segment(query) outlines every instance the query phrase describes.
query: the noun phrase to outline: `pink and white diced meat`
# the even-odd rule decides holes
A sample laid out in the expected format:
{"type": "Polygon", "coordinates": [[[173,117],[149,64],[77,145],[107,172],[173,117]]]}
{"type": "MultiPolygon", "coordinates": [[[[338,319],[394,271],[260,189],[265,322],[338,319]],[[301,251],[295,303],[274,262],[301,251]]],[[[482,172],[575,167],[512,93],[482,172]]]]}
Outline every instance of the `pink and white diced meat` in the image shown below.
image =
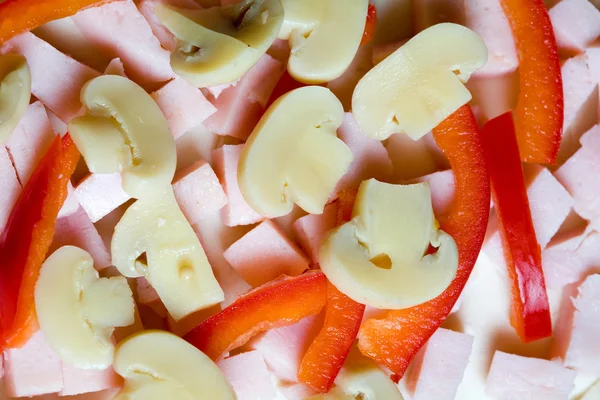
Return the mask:
{"type": "Polygon", "coordinates": [[[286,400],[304,400],[312,397],[317,395],[317,393],[309,387],[303,384],[295,384],[279,387],[279,390],[286,400]]]}
{"type": "Polygon", "coordinates": [[[254,339],[248,345],[250,348],[259,352],[263,356],[266,363],[269,368],[278,378],[288,382],[297,382],[297,376],[299,367],[303,357],[321,328],[322,317],[316,315],[307,317],[292,325],[280,328],[270,330],[254,339]]]}
{"type": "Polygon", "coordinates": [[[125,68],[120,58],[115,58],[110,61],[104,72],[105,75],[115,75],[124,77],[128,77],[127,76],[125,72],[125,68]]]}
{"type": "Polygon", "coordinates": [[[563,135],[560,149],[558,159],[559,164],[563,162],[575,152],[579,146],[579,140],[583,133],[597,123],[598,108],[597,98],[598,94],[597,89],[597,81],[592,78],[588,64],[588,60],[587,55],[583,54],[576,57],[568,59],[563,65],[561,69],[563,82],[564,102],[564,114],[563,135]]]}
{"type": "Polygon", "coordinates": [[[452,0],[415,0],[413,4],[414,21],[416,30],[419,32],[436,24],[446,22],[463,23],[464,19],[464,7],[462,3],[452,0]]]}
{"type": "Polygon", "coordinates": [[[164,114],[168,121],[170,130],[172,134],[176,139],[192,129],[197,127],[203,123],[207,118],[216,112],[216,108],[206,99],[199,89],[189,83],[181,78],[177,77],[157,91],[152,94],[152,96],[164,114]]]}
{"type": "Polygon", "coordinates": [[[213,102],[218,111],[205,121],[205,127],[215,134],[235,137],[244,140],[248,137],[259,120],[272,92],[284,71],[284,67],[281,62],[266,54],[239,80],[236,85],[224,90],[213,102]]]}
{"type": "Polygon", "coordinates": [[[301,274],[309,268],[309,261],[296,244],[292,242],[278,226],[273,221],[268,220],[263,222],[229,247],[224,253],[224,257],[237,272],[251,285],[256,287],[275,279],[281,275],[296,276],[301,274]]]}
{"type": "Polygon", "coordinates": [[[199,8],[199,6],[194,0],[143,0],[138,3],[138,8],[141,14],[145,17],[151,28],[153,33],[159,41],[163,48],[167,49],[169,51],[173,51],[176,47],[176,39],[172,33],[166,28],[160,22],[154,11],[154,7],[159,4],[189,9],[199,8]]]}
{"type": "Polygon", "coordinates": [[[94,7],[80,12],[72,17],[74,21],[86,38],[111,58],[120,58],[124,64],[127,75],[138,84],[145,84],[155,82],[162,82],[170,80],[174,75],[170,65],[170,59],[169,52],[162,48],[149,25],[131,0],[107,3],[99,7],[94,7]]]}
{"type": "Polygon", "coordinates": [[[122,182],[120,173],[114,173],[112,174],[91,174],[78,184],[74,192],[80,204],[94,223],[101,219],[115,209],[126,202],[131,198],[122,188],[122,182]]]}
{"type": "Polygon", "coordinates": [[[262,355],[255,350],[250,352],[242,353],[230,358],[225,359],[217,363],[236,394],[237,400],[278,400],[279,398],[272,380],[271,374],[268,370],[262,355]]]}
{"type": "Polygon", "coordinates": [[[550,9],[549,14],[554,30],[557,43],[559,50],[570,54],[583,52],[587,46],[596,40],[600,35],[600,12],[589,0],[563,0],[550,9]]]}
{"type": "Polygon", "coordinates": [[[428,182],[431,192],[432,206],[435,215],[438,217],[446,215],[451,211],[451,207],[455,196],[455,180],[452,170],[444,170],[446,171],[441,171],[430,174],[417,179],[418,182],[428,182]]]}
{"type": "Polygon", "coordinates": [[[469,360],[473,344],[473,336],[440,328],[434,333],[425,346],[419,353],[410,366],[414,369],[408,379],[407,386],[414,388],[412,400],[428,400],[432,399],[445,400],[454,400],[457,389],[462,380],[463,374],[469,360]]]}
{"type": "Polygon", "coordinates": [[[60,392],[63,388],[62,363],[58,355],[47,344],[41,331],[37,331],[22,348],[8,349],[4,351],[4,360],[5,386],[6,394],[10,397],[29,397],[46,394],[60,392]]]}
{"type": "Polygon", "coordinates": [[[77,212],[80,207],[79,203],[75,194],[74,193],[74,188],[70,181],[68,182],[67,189],[67,197],[65,201],[58,214],[58,218],[61,218],[69,216],[77,212]]]}
{"type": "Polygon", "coordinates": [[[82,105],[80,101],[80,92],[83,85],[91,79],[100,76],[98,72],[80,63],[60,52],[31,33],[24,33],[6,42],[0,51],[4,53],[15,53],[22,54],[27,60],[31,73],[33,95],[57,115],[62,121],[67,122],[79,113],[82,105]]]}
{"type": "Polygon", "coordinates": [[[464,0],[465,26],[469,28],[479,35],[485,43],[488,49],[488,60],[486,64],[483,68],[476,72],[476,76],[495,76],[514,72],[518,66],[518,58],[512,32],[499,0],[464,0]]]}
{"type": "Polygon", "coordinates": [[[336,187],[335,193],[345,189],[356,189],[363,180],[374,178],[385,181],[389,178],[393,171],[393,166],[386,149],[381,141],[369,138],[364,132],[362,132],[352,113],[346,113],[342,124],[337,131],[338,137],[348,146],[352,153],[353,159],[346,174],[341,178],[336,187]]]}
{"type": "Polygon", "coordinates": [[[16,173],[8,153],[4,146],[0,146],[0,186],[3,190],[0,190],[0,202],[3,206],[0,209],[0,233],[3,231],[10,215],[12,209],[21,194],[22,189],[17,177],[16,173]]]}
{"type": "Polygon", "coordinates": [[[486,393],[495,400],[566,400],[574,387],[575,372],[564,367],[560,363],[543,359],[531,358],[496,351],[490,369],[487,380],[486,393]]]}
{"type": "Polygon", "coordinates": [[[228,203],[223,209],[223,220],[227,226],[250,225],[266,219],[257,213],[247,204],[240,191],[237,178],[237,169],[243,145],[226,145],[213,151],[212,155],[213,159],[214,169],[226,194],[228,199],[228,203]]]}
{"type": "Polygon", "coordinates": [[[78,247],[88,252],[93,258],[96,269],[101,270],[111,266],[111,256],[103,240],[85,211],[80,207],[75,213],[58,219],[56,223],[53,241],[49,254],[62,246],[70,245],[78,247]]]}
{"type": "Polygon", "coordinates": [[[208,214],[212,213],[221,209],[227,204],[227,197],[215,173],[209,164],[202,160],[200,160],[176,175],[173,186],[175,197],[182,211],[192,226],[197,223],[208,214]]]}
{"type": "Polygon", "coordinates": [[[102,370],[84,370],[62,363],[63,390],[58,394],[61,396],[70,396],[87,393],[93,393],[108,389],[117,388],[122,387],[122,378],[116,373],[112,367],[102,370]]]}
{"type": "Polygon", "coordinates": [[[561,309],[553,344],[553,356],[562,357],[565,366],[582,373],[587,373],[595,376],[600,375],[600,364],[598,360],[600,356],[600,344],[597,339],[597,334],[600,330],[600,275],[594,274],[586,278],[576,290],[565,290],[565,295],[561,309]]]}
{"type": "Polygon", "coordinates": [[[230,83],[221,84],[208,87],[206,89],[214,99],[217,99],[223,91],[233,86],[236,86],[239,81],[240,80],[230,83]]]}
{"type": "Polygon", "coordinates": [[[19,180],[23,186],[25,186],[36,167],[39,161],[45,154],[55,137],[44,106],[41,102],[37,101],[29,106],[21,120],[6,142],[5,145],[13,161],[19,180]]]}
{"type": "Polygon", "coordinates": [[[323,213],[319,215],[314,214],[310,214],[297,219],[293,225],[293,230],[297,238],[299,244],[310,258],[312,264],[318,264],[319,245],[328,232],[336,226],[337,222],[337,217],[338,211],[337,202],[333,202],[325,206],[323,213]]]}

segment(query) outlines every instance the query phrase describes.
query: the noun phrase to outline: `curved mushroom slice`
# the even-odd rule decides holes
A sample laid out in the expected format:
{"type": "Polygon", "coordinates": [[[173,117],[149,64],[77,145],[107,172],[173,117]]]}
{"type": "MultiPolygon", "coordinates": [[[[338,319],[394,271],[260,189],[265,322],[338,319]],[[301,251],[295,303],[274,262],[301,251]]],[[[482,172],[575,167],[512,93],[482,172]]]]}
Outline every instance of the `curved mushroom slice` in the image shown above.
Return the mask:
{"type": "Polygon", "coordinates": [[[121,327],[133,324],[135,306],[130,287],[124,277],[100,278],[93,265],[93,260],[89,253],[74,246],[66,246],[59,249],[48,258],[42,267],[35,291],[35,304],[40,327],[48,343],[64,362],[83,369],[104,369],[110,366],[113,360],[114,348],[111,337],[115,327],[121,327]]]}
{"type": "Polygon", "coordinates": [[[26,60],[24,56],[13,54],[0,55],[0,145],[2,145],[15,129],[28,107],[31,95],[31,74],[26,60]]]}
{"type": "Polygon", "coordinates": [[[235,395],[220,369],[204,354],[182,339],[170,333],[158,331],[146,331],[126,339],[117,347],[114,363],[115,371],[125,379],[125,386],[112,400],[153,400],[176,399],[197,400],[206,399],[235,400],[235,395]]]}
{"type": "Polygon", "coordinates": [[[224,300],[224,294],[214,276],[213,272],[198,238],[181,211],[170,188],[153,197],[139,200],[129,208],[115,228],[111,246],[114,266],[125,276],[131,278],[145,277],[156,291],[172,317],[178,320],[198,310],[210,307],[224,300]]]}
{"type": "Polygon", "coordinates": [[[252,208],[260,214],[271,218],[287,215],[292,209],[295,203],[310,214],[321,214],[328,199],[340,179],[347,171],[352,160],[352,152],[336,135],[336,131],[343,122],[344,112],[341,103],[328,89],[316,86],[297,89],[279,98],[266,112],[245,144],[238,167],[238,176],[240,189],[245,199],[252,208]]]}
{"type": "Polygon", "coordinates": [[[174,176],[176,165],[176,150],[175,141],[169,130],[167,121],[160,109],[151,96],[135,83],[121,76],[105,75],[92,80],[85,85],[81,93],[81,99],[87,110],[86,115],[73,119],[69,125],[69,131],[78,148],[81,152],[91,172],[105,174],[122,172],[123,188],[131,197],[140,198],[153,195],[169,187],[174,176]]]}
{"type": "Polygon", "coordinates": [[[176,36],[179,41],[177,48],[171,53],[171,66],[176,73],[198,87],[208,87],[236,81],[258,62],[275,40],[283,22],[283,9],[279,0],[245,0],[240,3],[228,6],[197,10],[187,10],[159,5],[155,6],[155,12],[162,24],[176,36]]]}
{"type": "Polygon", "coordinates": [[[410,185],[395,185],[382,183],[372,179],[361,183],[353,211],[353,219],[335,230],[320,245],[319,259],[322,270],[336,287],[357,302],[384,309],[398,309],[407,308],[435,298],[446,289],[456,274],[458,266],[458,252],[455,241],[447,234],[439,229],[433,214],[429,186],[425,183],[410,185]],[[437,247],[437,253],[426,255],[430,245],[437,247]]]}
{"type": "Polygon", "coordinates": [[[405,133],[414,140],[419,139],[463,105],[470,101],[472,96],[464,85],[473,73],[487,62],[487,49],[481,38],[469,29],[455,24],[446,23],[436,25],[419,33],[367,73],[359,82],[353,94],[352,107],[354,115],[362,130],[369,136],[382,141],[395,133],[405,133]]]}
{"type": "Polygon", "coordinates": [[[288,64],[288,70],[291,76],[301,82],[312,84],[327,82],[338,78],[350,65],[356,54],[363,36],[367,15],[369,0],[281,0],[285,14],[284,23],[278,38],[290,41],[291,54],[288,64]]]}

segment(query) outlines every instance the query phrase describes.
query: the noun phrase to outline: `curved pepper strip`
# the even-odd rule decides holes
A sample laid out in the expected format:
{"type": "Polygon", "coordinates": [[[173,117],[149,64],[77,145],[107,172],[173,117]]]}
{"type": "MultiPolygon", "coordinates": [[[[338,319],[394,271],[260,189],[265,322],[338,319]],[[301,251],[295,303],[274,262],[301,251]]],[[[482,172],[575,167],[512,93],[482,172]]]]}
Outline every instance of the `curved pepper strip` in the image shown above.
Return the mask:
{"type": "Polygon", "coordinates": [[[367,16],[366,23],[362,39],[360,45],[364,45],[369,43],[375,36],[377,19],[377,13],[375,5],[369,3],[367,16]]]}
{"type": "Polygon", "coordinates": [[[0,4],[0,45],[13,37],[25,32],[36,28],[48,22],[59,19],[71,16],[84,9],[101,5],[116,0],[7,0],[0,4]]]}
{"type": "Polygon", "coordinates": [[[298,374],[299,381],[309,386],[317,392],[325,393],[329,391],[342,367],[357,336],[366,306],[356,302],[341,292],[332,284],[328,280],[327,285],[327,300],[324,325],[302,359],[298,374]]]}
{"type": "Polygon", "coordinates": [[[512,283],[512,304],[511,323],[524,343],[551,336],[552,326],[548,299],[542,267],[541,249],[536,237],[531,215],[512,115],[509,112],[487,122],[482,134],[487,164],[490,176],[495,207],[498,217],[500,231],[502,236],[507,264],[512,283]]]}
{"type": "Polygon", "coordinates": [[[515,112],[515,122],[521,159],[525,162],[548,164],[555,163],[561,143],[564,115],[564,102],[561,71],[557,46],[552,24],[543,0],[501,0],[502,7],[509,21],[514,36],[519,59],[520,91],[515,112]]]}
{"type": "Polygon", "coordinates": [[[454,238],[459,252],[459,264],[456,277],[445,291],[433,300],[407,309],[391,311],[382,319],[370,319],[365,322],[359,332],[359,348],[362,353],[395,373],[394,379],[399,380],[419,350],[439,327],[450,313],[459,296],[464,288],[473,268],[483,243],[489,216],[490,202],[490,192],[489,179],[486,168],[480,134],[473,114],[469,106],[463,106],[433,130],[434,138],[447,157],[453,169],[456,185],[456,193],[450,214],[440,222],[442,229],[454,238]]]}
{"type": "Polygon", "coordinates": [[[55,223],[59,212],[67,196],[67,186],[81,155],[68,134],[62,138],[57,136],[29,180],[11,213],[0,243],[0,349],[21,347],[38,329],[34,298],[34,291],[39,273],[53,239],[55,223]]]}
{"type": "Polygon", "coordinates": [[[257,334],[261,332],[280,327],[290,325],[308,316],[319,313],[325,305],[327,288],[325,275],[321,271],[307,273],[297,277],[280,280],[268,283],[239,298],[231,305],[206,320],[191,331],[183,338],[216,361],[220,359],[228,352],[244,344],[257,334]]]}

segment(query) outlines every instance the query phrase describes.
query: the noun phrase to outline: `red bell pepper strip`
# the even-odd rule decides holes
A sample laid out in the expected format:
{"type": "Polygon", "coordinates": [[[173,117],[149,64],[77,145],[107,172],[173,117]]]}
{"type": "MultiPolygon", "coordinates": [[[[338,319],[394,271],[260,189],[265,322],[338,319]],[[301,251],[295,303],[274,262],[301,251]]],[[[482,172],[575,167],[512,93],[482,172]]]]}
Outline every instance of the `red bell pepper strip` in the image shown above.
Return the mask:
{"type": "Polygon", "coordinates": [[[13,37],[25,32],[32,30],[48,22],[59,19],[71,16],[84,9],[97,6],[108,3],[116,0],[7,0],[0,4],[0,45],[13,37]]]}
{"type": "Polygon", "coordinates": [[[486,160],[490,176],[495,207],[498,217],[509,272],[512,282],[512,306],[511,323],[523,341],[528,342],[551,336],[552,326],[549,305],[542,266],[541,251],[533,225],[512,116],[510,112],[487,122],[483,129],[483,141],[486,160]]]}
{"type": "Polygon", "coordinates": [[[360,352],[373,359],[393,372],[395,380],[399,380],[404,374],[409,364],[420,349],[448,316],[462,291],[471,273],[481,248],[485,234],[489,216],[490,202],[490,188],[480,135],[475,118],[469,106],[463,106],[433,130],[434,138],[447,157],[453,169],[456,185],[456,195],[449,215],[440,221],[441,228],[454,238],[459,252],[459,263],[457,275],[448,288],[435,299],[411,308],[391,311],[382,319],[371,319],[363,323],[358,336],[360,352]]]}
{"type": "Polygon", "coordinates": [[[220,359],[228,352],[244,344],[258,333],[275,328],[290,325],[308,316],[319,313],[325,305],[327,288],[325,275],[321,271],[306,273],[300,276],[271,282],[260,287],[239,298],[231,305],[206,320],[191,331],[183,338],[216,361],[220,359]]]}
{"type": "Polygon", "coordinates": [[[46,154],[41,160],[25,187],[10,216],[0,243],[0,350],[24,345],[38,327],[34,298],[34,291],[39,273],[52,241],[55,223],[59,212],[67,196],[67,185],[80,157],[79,152],[68,134],[61,139],[57,136],[46,154]]]}
{"type": "Polygon", "coordinates": [[[561,71],[556,41],[550,18],[543,0],[502,0],[501,4],[511,26],[519,57],[520,91],[515,112],[515,122],[520,153],[522,161],[527,162],[553,164],[556,160],[561,142],[564,116],[564,102],[561,71]]]}
{"type": "Polygon", "coordinates": [[[356,302],[341,292],[332,284],[328,280],[327,285],[327,300],[324,325],[322,329],[315,339],[302,359],[298,374],[298,380],[318,392],[325,393],[329,391],[345,361],[357,336],[366,306],[356,302]]]}
{"type": "Polygon", "coordinates": [[[375,5],[369,3],[365,28],[364,30],[363,37],[360,44],[363,45],[367,44],[374,38],[376,30],[377,16],[377,11],[375,5]]]}

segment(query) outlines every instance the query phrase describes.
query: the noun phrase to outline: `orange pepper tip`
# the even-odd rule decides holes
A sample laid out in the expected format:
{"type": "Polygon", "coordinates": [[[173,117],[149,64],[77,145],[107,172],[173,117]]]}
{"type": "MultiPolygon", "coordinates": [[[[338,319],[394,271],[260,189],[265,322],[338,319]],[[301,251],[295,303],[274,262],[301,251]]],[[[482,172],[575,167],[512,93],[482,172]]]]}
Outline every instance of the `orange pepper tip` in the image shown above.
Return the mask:
{"type": "Polygon", "coordinates": [[[375,4],[369,4],[368,9],[365,26],[362,39],[360,45],[364,45],[369,43],[374,38],[376,30],[377,18],[377,12],[375,4]]]}

